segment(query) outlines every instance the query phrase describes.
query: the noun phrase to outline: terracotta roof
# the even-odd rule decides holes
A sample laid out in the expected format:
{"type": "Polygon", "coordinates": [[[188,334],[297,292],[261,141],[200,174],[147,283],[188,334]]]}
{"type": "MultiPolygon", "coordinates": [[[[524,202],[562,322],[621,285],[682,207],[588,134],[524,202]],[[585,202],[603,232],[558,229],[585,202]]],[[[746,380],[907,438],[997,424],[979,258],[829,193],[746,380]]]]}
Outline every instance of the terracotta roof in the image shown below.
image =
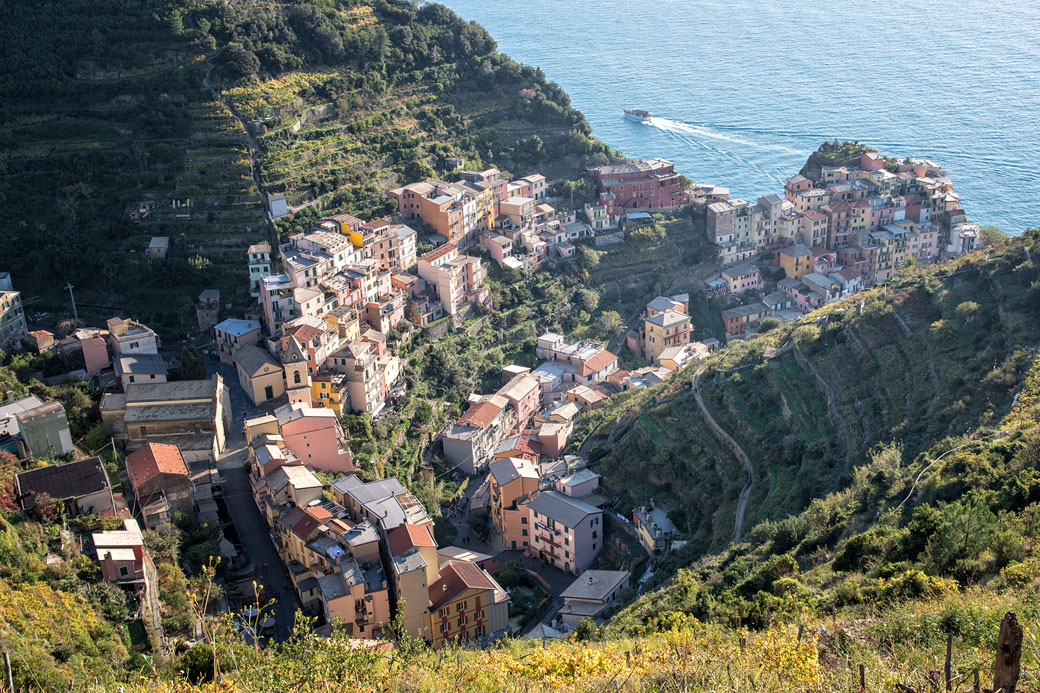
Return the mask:
{"type": "Polygon", "coordinates": [[[858,276],[862,273],[858,270],[851,268],[845,268],[837,272],[837,274],[847,280],[851,280],[858,276]]]}
{"type": "Polygon", "coordinates": [[[469,424],[482,428],[487,428],[501,412],[502,408],[489,401],[483,401],[479,403],[471,405],[464,414],[458,418],[457,423],[462,424],[469,424]]]}
{"type": "Polygon", "coordinates": [[[170,474],[187,475],[188,471],[180,451],[176,445],[166,444],[149,443],[126,457],[126,469],[132,480],[135,488],[161,474],[170,474]]]}
{"type": "Polygon", "coordinates": [[[309,540],[313,534],[324,521],[331,518],[331,514],[323,508],[318,507],[304,509],[302,518],[293,526],[292,532],[305,541],[309,540]]]}
{"type": "Polygon", "coordinates": [[[617,360],[617,356],[610,352],[604,349],[586,361],[577,371],[580,376],[587,376],[601,370],[617,360]]]}
{"type": "Polygon", "coordinates": [[[423,525],[416,525],[404,523],[387,533],[387,541],[391,554],[396,556],[404,554],[413,547],[437,547],[428,527],[423,525]]]}
{"type": "Polygon", "coordinates": [[[287,330],[288,334],[292,335],[302,344],[308,344],[313,340],[322,336],[322,332],[318,329],[311,325],[305,324],[292,327],[287,330]]]}
{"type": "Polygon", "coordinates": [[[447,254],[456,248],[455,244],[447,243],[420,257],[419,259],[431,262],[447,254]]]}
{"type": "Polygon", "coordinates": [[[441,579],[430,586],[431,611],[438,610],[444,605],[453,601],[468,589],[474,589],[495,590],[494,585],[476,564],[466,561],[450,561],[441,571],[441,579]]]}

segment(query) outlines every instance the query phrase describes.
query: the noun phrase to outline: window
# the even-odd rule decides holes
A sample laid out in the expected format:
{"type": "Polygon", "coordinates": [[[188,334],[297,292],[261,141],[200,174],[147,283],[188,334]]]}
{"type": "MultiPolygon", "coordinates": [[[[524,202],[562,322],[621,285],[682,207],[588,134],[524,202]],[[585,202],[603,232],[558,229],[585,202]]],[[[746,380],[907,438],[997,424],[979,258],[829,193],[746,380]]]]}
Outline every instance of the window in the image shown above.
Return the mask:
{"type": "Polygon", "coordinates": [[[135,382],[135,378],[132,374],[130,377],[129,375],[129,382],[131,383],[135,382]]]}
{"type": "Polygon", "coordinates": [[[129,573],[128,568],[125,566],[121,566],[119,569],[119,575],[122,576],[127,576],[129,573]]]}
{"type": "Polygon", "coordinates": [[[464,628],[466,623],[466,617],[464,616],[460,616],[457,621],[460,628],[464,628]]]}
{"type": "Polygon", "coordinates": [[[521,524],[528,524],[528,518],[526,517],[521,517],[521,524]]]}
{"type": "MultiPolygon", "coordinates": [[[[528,536],[528,530],[526,529],[522,529],[522,536],[528,536]]],[[[513,543],[515,549],[515,540],[513,543]]]]}
{"type": "Polygon", "coordinates": [[[464,600],[463,602],[459,602],[457,605],[457,612],[461,613],[461,612],[465,611],[466,606],[466,602],[464,600]]]}
{"type": "Polygon", "coordinates": [[[569,558],[569,551],[565,551],[565,558],[569,558]]]}
{"type": "Polygon", "coordinates": [[[565,537],[564,540],[564,544],[569,546],[569,537],[565,537]]]}
{"type": "Polygon", "coordinates": [[[592,533],[592,538],[594,538],[594,539],[598,537],[598,535],[597,531],[594,530],[592,533]]]}
{"type": "Polygon", "coordinates": [[[447,607],[444,607],[439,610],[439,615],[442,617],[446,617],[449,615],[449,611],[447,607]]]}
{"type": "Polygon", "coordinates": [[[445,622],[446,623],[442,623],[441,628],[441,632],[443,633],[447,633],[449,629],[449,624],[445,622]]]}

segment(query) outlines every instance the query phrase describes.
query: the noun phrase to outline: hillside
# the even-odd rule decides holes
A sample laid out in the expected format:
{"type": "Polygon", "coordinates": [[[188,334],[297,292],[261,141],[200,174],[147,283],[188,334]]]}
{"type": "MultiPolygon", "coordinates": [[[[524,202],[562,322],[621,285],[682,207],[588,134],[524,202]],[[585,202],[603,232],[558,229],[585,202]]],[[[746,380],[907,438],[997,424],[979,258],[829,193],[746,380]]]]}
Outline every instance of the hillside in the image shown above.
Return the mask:
{"type": "MultiPolygon", "coordinates": [[[[125,603],[97,585],[92,562],[61,536],[55,519],[5,511],[0,527],[0,638],[12,650],[15,684],[32,690],[77,689],[97,675],[101,689],[152,690],[460,690],[465,691],[850,690],[862,664],[868,691],[891,691],[897,681],[925,691],[938,684],[948,634],[953,636],[952,674],[963,685],[977,668],[987,680],[999,620],[1011,608],[1030,629],[1038,621],[1040,514],[1040,360],[1033,349],[1038,289],[1030,255],[1040,246],[1040,234],[1034,234],[942,266],[910,269],[896,281],[731,350],[698,383],[716,418],[738,435],[759,468],[742,542],[724,548],[733,527],[725,515],[742,483],[736,459],[722,457],[689,392],[689,376],[618,398],[601,412],[615,434],[613,451],[606,436],[596,438],[610,482],[665,500],[682,499],[685,521],[696,527],[691,546],[659,561],[646,591],[602,628],[582,628],[568,640],[550,644],[506,640],[486,650],[452,646],[436,652],[391,632],[382,652],[355,647],[343,632],[319,639],[302,626],[294,639],[258,651],[238,635],[231,620],[217,629],[214,643],[144,660],[144,627],[128,619],[125,603]],[[897,314],[909,328],[887,325],[892,346],[908,350],[923,328],[943,336],[926,342],[932,351],[870,366],[879,373],[859,395],[878,404],[854,410],[863,421],[844,415],[855,444],[826,442],[845,431],[838,414],[855,400],[843,391],[870,372],[849,370],[856,359],[845,357],[846,380],[829,388],[794,388],[816,367],[826,381],[839,377],[825,367],[846,328],[871,340],[867,318],[881,331],[897,314]],[[885,385],[930,352],[948,395],[921,399],[885,385]],[[908,401],[940,424],[904,426],[895,437],[880,433],[893,422],[881,415],[908,401]],[[787,402],[791,418],[767,416],[766,395],[737,397],[743,387],[776,388],[787,402]],[[729,426],[736,418],[717,409],[729,400],[736,409],[761,404],[755,425],[729,426]],[[795,460],[776,454],[777,440],[808,441],[795,460]],[[803,500],[803,484],[835,485],[803,500]],[[765,503],[771,491],[783,492],[785,507],[765,503]],[[209,687],[215,649],[221,683],[209,687]],[[832,392],[835,423],[827,425],[827,392],[832,392]],[[718,552],[692,562],[713,539],[718,552]],[[703,523],[712,508],[723,508],[713,526],[703,523]],[[624,472],[610,467],[633,449],[624,472]],[[795,345],[764,357],[767,346],[795,345]],[[781,380],[769,377],[780,368],[790,369],[781,380]]],[[[191,622],[190,599],[208,584],[200,563],[212,551],[206,531],[181,533],[182,559],[194,557],[190,583],[171,565],[159,569],[164,624],[182,634],[191,622]]],[[[1029,633],[1023,663],[1028,690],[1036,686],[1037,650],[1029,633]]],[[[149,546],[167,562],[179,549],[154,535],[149,546]]]]}
{"type": "MultiPolygon", "coordinates": [[[[912,460],[939,440],[995,424],[1008,412],[1040,338],[1034,316],[1038,307],[1037,276],[1031,257],[1037,240],[1029,238],[935,267],[914,267],[896,280],[813,313],[797,323],[737,345],[712,362],[700,379],[700,393],[711,414],[748,454],[756,470],[744,526],[802,511],[812,499],[848,486],[877,444],[897,444],[905,460],[912,460]]],[[[732,534],[737,498],[747,478],[742,462],[706,428],[689,385],[693,372],[687,373],[683,386],[671,385],[653,399],[628,408],[614,430],[614,445],[607,444],[608,427],[600,427],[595,439],[607,478],[636,500],[650,497],[673,511],[680,526],[691,534],[697,551],[722,548],[732,534]]]]}
{"type": "Polygon", "coordinates": [[[0,77],[0,207],[5,219],[5,270],[11,270],[30,311],[45,309],[69,312],[64,282],[75,284],[81,314],[93,319],[131,310],[138,319],[178,333],[194,324],[192,305],[201,288],[219,287],[226,302],[242,307],[247,299],[243,254],[247,245],[267,237],[263,200],[266,193],[285,193],[291,205],[314,205],[286,228],[327,207],[364,214],[386,211],[379,195],[396,182],[448,171],[445,156],[461,155],[468,166],[495,165],[518,175],[539,169],[552,178],[577,175],[580,163],[607,150],[591,139],[583,116],[571,108],[566,94],[535,69],[524,67],[496,52],[494,41],[478,26],[464,22],[440,5],[417,6],[404,0],[271,2],[136,0],[120,3],[86,0],[63,3],[61,13],[29,0],[15,0],[0,7],[4,56],[0,77]],[[171,237],[169,259],[148,262],[141,256],[151,236],[171,237]],[[143,205],[155,207],[135,225],[128,214],[143,205]],[[151,288],[157,281],[169,289],[159,299],[151,288]]]}

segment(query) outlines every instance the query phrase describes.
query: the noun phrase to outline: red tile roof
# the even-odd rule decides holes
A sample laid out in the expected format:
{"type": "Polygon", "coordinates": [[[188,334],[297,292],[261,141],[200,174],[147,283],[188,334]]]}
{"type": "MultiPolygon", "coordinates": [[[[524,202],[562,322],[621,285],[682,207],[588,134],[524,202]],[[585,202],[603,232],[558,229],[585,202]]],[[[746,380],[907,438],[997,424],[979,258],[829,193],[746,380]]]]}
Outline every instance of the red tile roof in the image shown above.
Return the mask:
{"type": "Polygon", "coordinates": [[[487,428],[501,412],[502,408],[489,401],[484,401],[479,403],[470,405],[466,412],[457,420],[457,423],[464,424],[469,424],[481,428],[487,428]]]}
{"type": "Polygon", "coordinates": [[[174,474],[187,476],[188,471],[179,449],[176,445],[166,444],[147,443],[146,445],[129,455],[126,459],[126,468],[135,488],[161,474],[174,474]]]}
{"type": "Polygon", "coordinates": [[[287,331],[288,335],[294,336],[302,345],[309,345],[313,340],[322,336],[322,332],[311,325],[303,324],[292,327],[287,331]]]}
{"type": "Polygon", "coordinates": [[[452,250],[456,249],[456,245],[452,243],[447,243],[420,257],[419,259],[431,262],[447,254],[452,250]]]}
{"type": "Polygon", "coordinates": [[[578,370],[578,374],[582,376],[587,376],[599,371],[608,366],[617,360],[617,356],[610,352],[604,349],[586,361],[578,370]]]}
{"type": "Polygon", "coordinates": [[[436,543],[432,536],[429,527],[424,525],[414,525],[405,523],[387,533],[387,540],[391,554],[397,556],[404,554],[413,547],[436,547],[436,543]]]}
{"type": "Polygon", "coordinates": [[[331,518],[331,514],[323,508],[319,507],[305,509],[301,518],[293,527],[292,532],[304,541],[308,541],[321,524],[326,520],[331,518]]]}
{"type": "Polygon", "coordinates": [[[469,589],[494,590],[494,585],[476,564],[466,561],[450,561],[441,571],[441,578],[429,588],[432,612],[453,601],[469,589]]]}

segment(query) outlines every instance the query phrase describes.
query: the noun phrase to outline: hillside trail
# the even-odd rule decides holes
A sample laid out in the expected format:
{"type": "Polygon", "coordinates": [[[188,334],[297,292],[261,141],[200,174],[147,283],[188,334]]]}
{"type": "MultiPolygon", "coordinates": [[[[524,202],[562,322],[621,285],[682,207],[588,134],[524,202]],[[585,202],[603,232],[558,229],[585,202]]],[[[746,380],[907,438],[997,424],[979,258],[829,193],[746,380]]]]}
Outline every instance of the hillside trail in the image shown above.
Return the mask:
{"type": "Polygon", "coordinates": [[[735,454],[744,462],[748,476],[747,481],[740,494],[734,520],[734,528],[732,543],[739,542],[754,479],[755,469],[749,457],[740,445],[715,420],[703,401],[699,385],[701,376],[707,367],[706,363],[698,369],[693,378],[691,385],[695,399],[705,419],[716,435],[729,445],[735,454]]]}
{"type": "Polygon", "coordinates": [[[822,374],[814,363],[805,357],[796,342],[794,348],[798,362],[810,371],[823,388],[828,410],[833,420],[837,422],[842,431],[845,442],[845,469],[851,468],[852,445],[851,431],[847,420],[840,410],[837,395],[833,386],[822,374]]]}
{"type": "MultiPolygon", "coordinates": [[[[926,415],[927,420],[931,420],[943,390],[942,380],[939,376],[936,366],[932,342],[928,339],[923,340],[928,358],[927,365],[931,382],[933,387],[933,395],[930,400],[926,415]]],[[[912,338],[913,334],[912,330],[905,318],[902,316],[897,308],[894,305],[892,314],[904,336],[908,339],[912,338]]]]}

